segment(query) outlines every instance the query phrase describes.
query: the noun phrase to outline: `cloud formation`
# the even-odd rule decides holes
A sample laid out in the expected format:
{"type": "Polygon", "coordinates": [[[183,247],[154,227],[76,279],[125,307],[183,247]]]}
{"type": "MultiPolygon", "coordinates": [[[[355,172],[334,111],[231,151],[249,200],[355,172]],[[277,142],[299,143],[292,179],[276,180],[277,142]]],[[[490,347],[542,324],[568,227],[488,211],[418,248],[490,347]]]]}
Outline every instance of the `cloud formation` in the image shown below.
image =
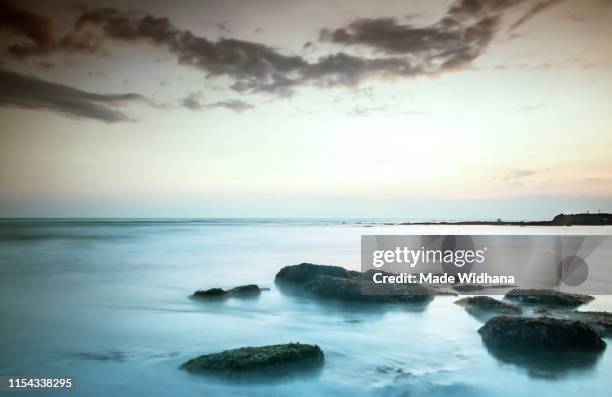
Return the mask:
{"type": "Polygon", "coordinates": [[[426,73],[434,73],[468,64],[484,52],[495,35],[503,13],[507,9],[521,2],[521,0],[461,0],[453,4],[445,15],[435,23],[425,26],[414,26],[410,24],[401,24],[394,18],[359,19],[342,28],[320,30],[320,40],[342,45],[368,47],[379,53],[405,56],[415,72],[426,73]]]}
{"type": "Polygon", "coordinates": [[[209,103],[202,103],[203,96],[201,92],[195,92],[190,94],[180,102],[182,106],[195,111],[214,108],[225,108],[231,110],[235,112],[240,113],[244,111],[249,110],[254,108],[254,106],[250,104],[238,99],[226,100],[209,103]]]}
{"type": "MultiPolygon", "coordinates": [[[[356,47],[370,49],[369,55],[362,55],[341,51],[322,56],[314,61],[299,55],[284,54],[263,43],[227,38],[211,40],[175,26],[168,18],[110,8],[84,9],[72,27],[60,35],[48,18],[20,8],[7,0],[0,0],[0,29],[29,38],[28,43],[8,47],[9,54],[18,58],[61,51],[76,53],[105,53],[107,42],[116,41],[137,45],[143,42],[162,47],[175,56],[179,63],[198,68],[210,76],[224,76],[230,79],[230,88],[241,93],[264,92],[288,96],[298,87],[308,85],[320,87],[356,86],[364,80],[374,78],[405,78],[449,72],[468,65],[485,52],[493,39],[506,10],[524,2],[524,0],[456,0],[439,20],[429,25],[421,26],[398,22],[395,18],[358,19],[343,27],[321,29],[319,40],[340,46],[348,51],[356,47]]],[[[534,15],[560,0],[544,0],[530,8],[514,25],[519,26],[534,15]]],[[[308,41],[307,50],[314,44],[308,41]]]]}
{"type": "Polygon", "coordinates": [[[39,55],[49,53],[53,46],[53,23],[49,18],[19,7],[12,2],[7,0],[0,0],[0,32],[2,32],[24,37],[29,40],[25,43],[12,44],[6,49],[8,53],[15,57],[20,58],[32,55],[39,55]]]}
{"type": "Polygon", "coordinates": [[[140,95],[131,93],[123,94],[97,94],[84,91],[64,85],[53,83],[17,73],[0,69],[0,107],[12,107],[30,109],[42,109],[79,118],[92,119],[108,123],[113,123],[133,120],[129,117],[114,107],[128,102],[145,101],[146,99],[140,95]]]}
{"type": "Polygon", "coordinates": [[[512,170],[511,172],[504,177],[504,181],[507,182],[511,181],[515,181],[519,179],[528,177],[532,176],[538,172],[534,170],[512,170]]]}
{"type": "Polygon", "coordinates": [[[225,108],[239,113],[254,108],[254,106],[243,101],[238,99],[228,100],[215,102],[204,105],[204,107],[211,108],[225,108]]]}

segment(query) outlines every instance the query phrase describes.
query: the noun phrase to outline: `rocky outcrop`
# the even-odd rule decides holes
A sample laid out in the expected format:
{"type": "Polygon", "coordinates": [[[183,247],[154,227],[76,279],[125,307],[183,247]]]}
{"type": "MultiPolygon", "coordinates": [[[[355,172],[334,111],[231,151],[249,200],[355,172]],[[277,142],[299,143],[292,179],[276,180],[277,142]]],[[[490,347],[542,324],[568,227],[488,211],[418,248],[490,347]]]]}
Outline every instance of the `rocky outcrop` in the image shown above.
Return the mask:
{"type": "Polygon", "coordinates": [[[237,296],[247,296],[258,295],[260,294],[262,290],[258,285],[254,284],[250,284],[248,285],[244,285],[235,287],[228,291],[229,296],[230,295],[237,296]]]}
{"type": "Polygon", "coordinates": [[[493,313],[497,314],[518,315],[522,313],[522,309],[520,307],[503,302],[487,296],[475,296],[473,297],[468,297],[457,300],[455,303],[465,308],[468,312],[472,314],[493,313]]]}
{"type": "Polygon", "coordinates": [[[359,276],[360,272],[350,271],[338,266],[333,266],[319,265],[307,263],[303,263],[296,265],[283,267],[277,274],[275,278],[275,282],[286,282],[291,283],[304,284],[314,279],[319,276],[325,276],[341,278],[347,278],[359,276]]]}
{"type": "Polygon", "coordinates": [[[601,335],[605,337],[612,337],[612,313],[606,312],[583,312],[575,311],[568,314],[567,317],[574,320],[578,320],[586,323],[590,326],[601,335]]]}
{"type": "Polygon", "coordinates": [[[275,282],[282,286],[291,286],[291,292],[302,292],[318,298],[358,303],[417,303],[426,302],[432,299],[436,292],[434,289],[422,285],[412,284],[375,284],[372,280],[372,270],[365,273],[347,270],[341,267],[319,265],[305,263],[297,265],[283,267],[276,276],[275,282]]]}
{"type": "Polygon", "coordinates": [[[505,284],[493,285],[470,284],[456,284],[451,287],[455,290],[462,293],[469,293],[478,292],[482,291],[486,289],[493,290],[504,290],[517,287],[514,285],[505,284]]]}
{"type": "Polygon", "coordinates": [[[322,365],[324,358],[324,354],[320,347],[316,345],[297,343],[290,343],[256,347],[245,347],[223,351],[219,353],[207,354],[189,360],[181,365],[181,369],[193,372],[205,372],[226,375],[257,374],[268,374],[275,375],[284,372],[314,367],[322,365]]]}
{"type": "Polygon", "coordinates": [[[589,302],[594,299],[592,296],[587,295],[566,293],[554,290],[538,289],[515,289],[508,292],[504,298],[526,304],[533,305],[555,307],[575,307],[589,302]]]}
{"type": "Polygon", "coordinates": [[[612,214],[606,213],[596,213],[592,214],[586,213],[580,214],[560,214],[554,217],[552,221],[553,225],[561,226],[584,225],[612,225],[612,214]]]}
{"type": "Polygon", "coordinates": [[[607,345],[592,328],[583,322],[545,317],[532,318],[501,316],[490,319],[485,325],[478,330],[485,344],[497,348],[504,348],[516,350],[531,350],[563,352],[567,351],[596,352],[603,351],[607,345]]]}
{"type": "Polygon", "coordinates": [[[304,285],[305,291],[319,298],[327,298],[349,302],[364,303],[419,303],[429,301],[433,296],[433,292],[425,287],[408,285],[400,291],[383,290],[384,286],[375,292],[371,290],[367,293],[363,293],[361,281],[361,277],[353,277],[345,278],[325,276],[318,276],[304,285]]]}
{"type": "Polygon", "coordinates": [[[254,284],[245,285],[236,287],[229,290],[224,290],[220,288],[214,288],[206,290],[199,290],[195,292],[190,296],[194,298],[205,299],[221,299],[226,298],[232,296],[239,297],[243,297],[256,296],[260,294],[262,290],[259,286],[254,284]]]}

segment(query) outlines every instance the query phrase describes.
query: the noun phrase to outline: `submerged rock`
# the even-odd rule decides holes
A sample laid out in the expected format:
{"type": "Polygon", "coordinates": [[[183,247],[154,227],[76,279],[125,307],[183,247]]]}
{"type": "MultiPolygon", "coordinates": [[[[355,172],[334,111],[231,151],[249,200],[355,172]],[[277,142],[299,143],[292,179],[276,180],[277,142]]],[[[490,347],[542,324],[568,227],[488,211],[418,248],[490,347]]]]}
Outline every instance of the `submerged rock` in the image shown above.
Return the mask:
{"type": "Polygon", "coordinates": [[[181,369],[194,372],[208,372],[227,375],[252,374],[268,373],[273,375],[287,370],[291,370],[322,365],[325,355],[318,345],[295,343],[289,343],[257,347],[246,347],[228,350],[217,353],[203,355],[189,360],[181,365],[181,369]]]}
{"type": "Polygon", "coordinates": [[[591,296],[579,294],[566,293],[554,290],[538,289],[515,289],[508,292],[505,296],[506,299],[513,300],[523,303],[533,305],[539,305],[557,307],[575,307],[589,302],[595,298],[591,296]]]}
{"type": "Polygon", "coordinates": [[[473,297],[468,297],[457,300],[455,303],[464,307],[468,312],[477,314],[484,312],[489,313],[510,314],[521,314],[522,310],[520,307],[503,302],[487,296],[475,296],[473,297]]]}
{"type": "Polygon", "coordinates": [[[198,290],[192,294],[192,298],[212,299],[226,298],[232,296],[242,297],[259,295],[261,293],[262,289],[258,287],[259,286],[254,284],[245,285],[236,287],[226,291],[220,288],[214,288],[206,290],[198,290]]]}
{"type": "Polygon", "coordinates": [[[535,318],[501,316],[490,319],[478,331],[485,343],[489,346],[514,350],[537,350],[561,352],[570,351],[595,352],[603,351],[607,345],[592,328],[583,322],[545,317],[535,318]]]}

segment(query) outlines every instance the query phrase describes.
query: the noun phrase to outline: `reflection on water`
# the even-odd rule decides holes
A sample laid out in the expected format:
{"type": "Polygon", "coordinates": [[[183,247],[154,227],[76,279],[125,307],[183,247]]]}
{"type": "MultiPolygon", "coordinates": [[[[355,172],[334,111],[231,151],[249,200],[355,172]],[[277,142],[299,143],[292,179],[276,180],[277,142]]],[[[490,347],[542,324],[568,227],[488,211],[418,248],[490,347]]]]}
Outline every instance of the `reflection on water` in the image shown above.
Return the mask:
{"type": "MultiPolygon", "coordinates": [[[[280,291],[274,283],[274,275],[282,266],[306,262],[338,265],[353,269],[359,268],[360,234],[457,233],[457,227],[367,227],[330,221],[242,221],[238,220],[190,221],[70,221],[0,222],[0,375],[67,376],[76,379],[72,396],[250,395],[343,396],[496,396],[539,395],[573,396],[588,390],[593,396],[607,395],[612,386],[612,354],[606,350],[598,359],[557,372],[555,377],[543,377],[525,361],[487,350],[477,332],[481,322],[453,303],[457,297],[441,296],[422,306],[371,306],[322,301],[280,291]],[[257,346],[298,341],[319,344],[326,353],[325,364],[318,373],[270,382],[240,382],[189,374],[178,369],[181,363],[195,356],[245,346],[257,346]],[[195,290],[217,287],[226,289],[252,283],[271,288],[254,299],[231,297],[213,303],[188,298],[195,290]]],[[[582,228],[461,227],[461,233],[584,233],[582,228]]],[[[581,310],[612,310],[612,299],[600,297],[581,310]]],[[[597,228],[598,232],[612,234],[610,228],[597,228]]]]}

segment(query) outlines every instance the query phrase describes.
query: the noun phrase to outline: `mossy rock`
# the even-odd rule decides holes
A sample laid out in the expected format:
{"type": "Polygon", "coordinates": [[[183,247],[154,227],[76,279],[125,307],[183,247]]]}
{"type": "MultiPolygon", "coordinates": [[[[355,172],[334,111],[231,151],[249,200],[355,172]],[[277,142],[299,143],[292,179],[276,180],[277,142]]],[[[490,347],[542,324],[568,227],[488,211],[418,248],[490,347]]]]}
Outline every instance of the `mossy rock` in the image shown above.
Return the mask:
{"type": "Polygon", "coordinates": [[[501,316],[490,319],[483,327],[478,330],[486,345],[499,348],[528,351],[536,350],[541,351],[552,351],[560,353],[567,352],[599,352],[605,350],[606,344],[596,331],[583,322],[564,319],[559,319],[547,317],[533,318],[501,316]]]}
{"type": "Polygon", "coordinates": [[[193,372],[206,372],[227,375],[262,374],[272,374],[320,366],[324,360],[324,353],[318,345],[295,343],[290,343],[256,347],[245,347],[223,351],[219,353],[207,354],[191,359],[181,365],[181,369],[193,372]]]}

